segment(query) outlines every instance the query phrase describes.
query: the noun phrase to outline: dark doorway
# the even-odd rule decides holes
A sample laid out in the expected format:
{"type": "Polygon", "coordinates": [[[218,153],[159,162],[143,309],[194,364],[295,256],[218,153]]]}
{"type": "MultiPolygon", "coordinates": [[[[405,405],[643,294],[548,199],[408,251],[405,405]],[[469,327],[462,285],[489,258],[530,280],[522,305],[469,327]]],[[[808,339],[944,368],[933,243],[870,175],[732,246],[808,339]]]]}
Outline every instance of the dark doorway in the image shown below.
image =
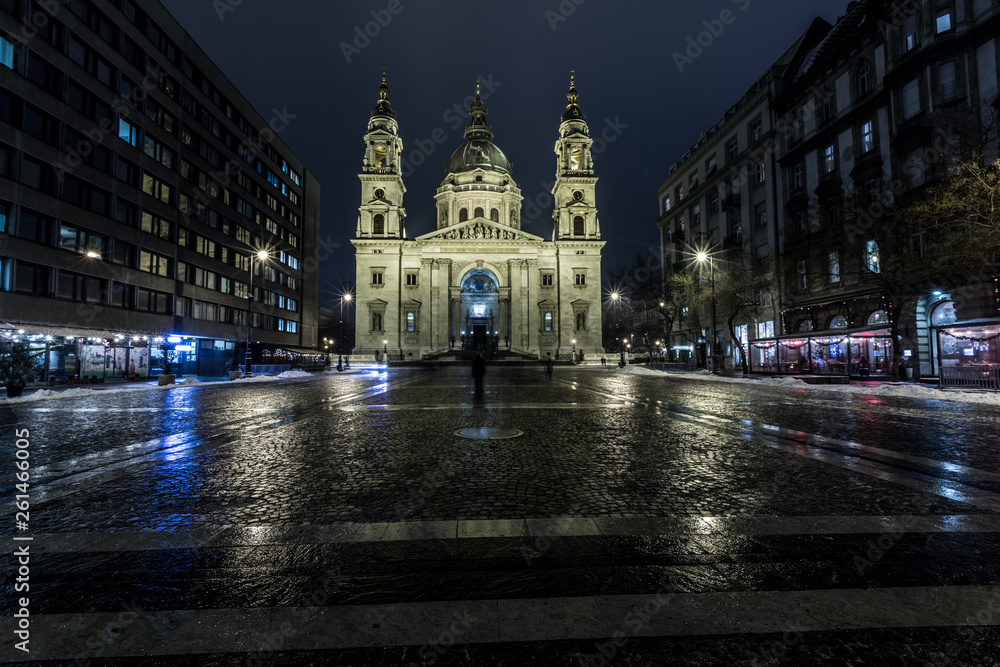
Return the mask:
{"type": "Polygon", "coordinates": [[[477,325],[473,327],[474,338],[473,342],[475,349],[481,349],[487,347],[487,325],[477,325]]]}

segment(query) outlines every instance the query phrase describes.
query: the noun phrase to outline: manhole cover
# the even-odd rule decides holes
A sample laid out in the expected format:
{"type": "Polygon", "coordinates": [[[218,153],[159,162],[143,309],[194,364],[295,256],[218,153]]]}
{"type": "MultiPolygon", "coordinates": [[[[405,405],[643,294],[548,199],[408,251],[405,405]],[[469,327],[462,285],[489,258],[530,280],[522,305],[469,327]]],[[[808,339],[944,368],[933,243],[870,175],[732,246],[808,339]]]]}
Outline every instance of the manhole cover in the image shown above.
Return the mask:
{"type": "Polygon", "coordinates": [[[454,434],[461,437],[473,439],[484,439],[489,440],[514,438],[523,435],[523,431],[512,429],[506,429],[483,427],[478,428],[467,428],[454,431],[454,434]]]}

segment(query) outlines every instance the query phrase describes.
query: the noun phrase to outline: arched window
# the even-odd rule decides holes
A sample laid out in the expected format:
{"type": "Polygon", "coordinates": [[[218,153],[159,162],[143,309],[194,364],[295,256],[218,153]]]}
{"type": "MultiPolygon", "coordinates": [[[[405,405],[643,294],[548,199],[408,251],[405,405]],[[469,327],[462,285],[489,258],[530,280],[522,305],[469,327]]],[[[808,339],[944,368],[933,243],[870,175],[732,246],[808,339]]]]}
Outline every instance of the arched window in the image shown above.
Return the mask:
{"type": "Polygon", "coordinates": [[[583,313],[578,313],[576,319],[576,330],[586,330],[586,315],[583,313]]]}
{"type": "Polygon", "coordinates": [[[373,234],[378,235],[383,235],[385,232],[384,216],[381,214],[376,214],[373,219],[373,234]]]}
{"type": "Polygon", "coordinates": [[[494,208],[492,208],[490,212],[490,217],[491,221],[495,222],[499,222],[499,213],[498,209],[494,208]]]}
{"type": "Polygon", "coordinates": [[[842,329],[848,327],[848,322],[846,317],[842,315],[837,315],[831,319],[828,328],[831,329],[842,329]]]}
{"type": "Polygon", "coordinates": [[[576,216],[573,221],[574,227],[573,235],[581,236],[585,234],[585,225],[584,218],[580,216],[576,216]]]}
{"type": "Polygon", "coordinates": [[[468,211],[465,207],[460,210],[459,218],[459,222],[464,222],[468,220],[468,211]]]}
{"type": "Polygon", "coordinates": [[[411,311],[406,313],[406,332],[415,332],[415,313],[411,311]]]}
{"type": "Polygon", "coordinates": [[[876,310],[868,317],[867,322],[868,325],[881,324],[889,324],[889,318],[884,310],[876,310]]]}
{"type": "Polygon", "coordinates": [[[797,330],[801,332],[813,330],[813,325],[811,319],[807,318],[802,320],[798,323],[797,330]]]}
{"type": "Polygon", "coordinates": [[[858,97],[862,97],[871,91],[871,79],[870,68],[868,64],[862,64],[858,69],[856,74],[857,92],[858,97]]]}
{"type": "Polygon", "coordinates": [[[485,217],[484,214],[484,209],[481,207],[477,207],[474,212],[474,218],[480,218],[485,217]]]}
{"type": "Polygon", "coordinates": [[[483,181],[483,177],[480,175],[476,175],[475,180],[477,182],[481,182],[483,181]]]}
{"type": "Polygon", "coordinates": [[[551,311],[547,311],[544,315],[544,331],[553,331],[553,316],[551,311]]]}
{"type": "Polygon", "coordinates": [[[957,320],[957,315],[954,302],[950,301],[946,301],[937,305],[934,310],[931,317],[931,326],[941,326],[955,323],[957,320]]]}
{"type": "Polygon", "coordinates": [[[372,331],[382,331],[382,314],[377,312],[372,314],[372,331]]]}

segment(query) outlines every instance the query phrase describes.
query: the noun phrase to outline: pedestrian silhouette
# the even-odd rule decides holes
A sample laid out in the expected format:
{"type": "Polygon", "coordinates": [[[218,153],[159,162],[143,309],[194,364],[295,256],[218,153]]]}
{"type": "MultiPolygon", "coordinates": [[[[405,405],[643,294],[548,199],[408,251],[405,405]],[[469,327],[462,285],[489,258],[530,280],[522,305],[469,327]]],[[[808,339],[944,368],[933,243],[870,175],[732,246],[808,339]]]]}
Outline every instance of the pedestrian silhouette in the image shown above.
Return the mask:
{"type": "Polygon", "coordinates": [[[475,394],[482,394],[484,390],[483,385],[484,377],[486,373],[486,363],[481,353],[477,353],[472,365],[472,375],[475,381],[475,394]]]}
{"type": "Polygon", "coordinates": [[[551,357],[551,353],[548,354],[545,366],[545,371],[548,378],[551,379],[553,374],[553,361],[551,357]]]}

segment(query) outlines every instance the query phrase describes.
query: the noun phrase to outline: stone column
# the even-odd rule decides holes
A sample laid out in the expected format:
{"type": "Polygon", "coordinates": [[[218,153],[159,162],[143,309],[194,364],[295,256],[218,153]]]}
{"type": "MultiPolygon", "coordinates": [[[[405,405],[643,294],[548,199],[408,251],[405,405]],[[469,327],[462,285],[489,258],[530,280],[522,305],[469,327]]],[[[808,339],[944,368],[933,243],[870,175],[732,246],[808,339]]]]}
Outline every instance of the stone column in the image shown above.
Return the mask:
{"type": "Polygon", "coordinates": [[[527,259],[526,264],[526,274],[525,287],[521,290],[525,304],[526,316],[525,322],[527,338],[527,347],[536,354],[539,350],[539,319],[537,299],[538,293],[538,259],[527,259]]]}
{"type": "Polygon", "coordinates": [[[421,257],[421,267],[418,279],[418,287],[417,292],[420,296],[420,314],[418,326],[419,334],[418,338],[421,349],[420,354],[426,354],[433,349],[432,337],[434,332],[433,319],[433,308],[434,302],[431,275],[433,268],[433,259],[421,257]]]}
{"type": "Polygon", "coordinates": [[[451,345],[451,338],[455,338],[455,343],[456,349],[460,344],[460,319],[459,314],[461,302],[461,287],[449,287],[450,296],[449,315],[450,322],[449,327],[448,340],[449,348],[451,345]]]}
{"type": "Polygon", "coordinates": [[[500,343],[504,349],[509,349],[511,344],[510,319],[510,295],[511,291],[510,287],[503,287],[498,290],[499,317],[498,322],[498,328],[500,332],[500,343]]]}

